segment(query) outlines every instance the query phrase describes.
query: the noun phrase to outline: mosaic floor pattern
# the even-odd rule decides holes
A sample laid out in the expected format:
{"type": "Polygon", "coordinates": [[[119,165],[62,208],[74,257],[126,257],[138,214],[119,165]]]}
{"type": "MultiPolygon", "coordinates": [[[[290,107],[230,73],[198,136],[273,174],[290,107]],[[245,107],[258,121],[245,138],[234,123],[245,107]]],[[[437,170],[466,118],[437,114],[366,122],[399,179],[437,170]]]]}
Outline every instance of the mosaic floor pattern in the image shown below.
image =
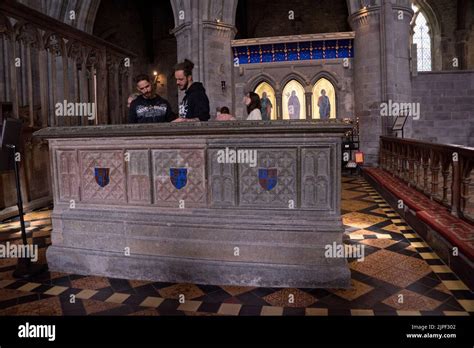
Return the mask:
{"type": "MultiPolygon", "coordinates": [[[[17,259],[0,259],[0,315],[53,315],[133,315],[143,316],[172,315],[283,316],[320,316],[335,315],[358,316],[436,315],[443,316],[466,316],[474,314],[474,295],[466,286],[432,250],[390,207],[366,181],[358,177],[343,177],[342,211],[344,224],[346,229],[344,243],[357,249],[364,245],[365,257],[364,263],[348,258],[352,276],[352,287],[346,290],[330,289],[263,288],[153,282],[46,272],[28,281],[18,280],[12,277],[17,259]]],[[[28,238],[39,245],[39,262],[46,263],[45,250],[50,245],[51,221],[51,208],[45,208],[26,215],[28,238]]],[[[0,223],[0,243],[21,243],[18,218],[0,223]]]]}

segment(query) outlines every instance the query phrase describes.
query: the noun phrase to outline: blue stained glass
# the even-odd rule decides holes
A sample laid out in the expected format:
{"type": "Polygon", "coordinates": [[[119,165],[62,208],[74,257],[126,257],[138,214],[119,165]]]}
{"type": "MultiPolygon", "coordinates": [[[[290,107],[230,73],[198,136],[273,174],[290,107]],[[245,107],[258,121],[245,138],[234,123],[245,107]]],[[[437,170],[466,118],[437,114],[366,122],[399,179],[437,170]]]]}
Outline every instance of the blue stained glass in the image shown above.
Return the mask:
{"type": "Polygon", "coordinates": [[[250,50],[249,50],[251,55],[259,55],[260,47],[261,46],[256,45],[258,46],[249,46],[250,50]]]}
{"type": "Polygon", "coordinates": [[[310,52],[308,51],[301,51],[300,54],[300,60],[310,60],[311,58],[310,52]]]}
{"type": "Polygon", "coordinates": [[[263,53],[262,56],[262,62],[272,62],[272,54],[271,52],[269,53],[263,53]]]}
{"type": "Polygon", "coordinates": [[[320,40],[309,42],[298,42],[257,45],[243,46],[233,48],[234,53],[234,57],[238,57],[240,64],[248,64],[278,62],[290,61],[322,59],[353,58],[353,40],[320,40]]]}
{"type": "Polygon", "coordinates": [[[331,47],[332,48],[327,48],[325,52],[326,52],[325,57],[327,59],[332,59],[337,58],[336,53],[336,49],[331,47]]]}
{"type": "Polygon", "coordinates": [[[323,53],[322,48],[321,50],[313,51],[313,59],[323,59],[323,53]]]}
{"type": "Polygon", "coordinates": [[[275,61],[285,61],[285,53],[283,52],[279,53],[275,53],[275,61]]]}
{"type": "Polygon", "coordinates": [[[251,55],[250,59],[250,63],[258,63],[262,62],[260,60],[260,56],[258,55],[251,55]]]}

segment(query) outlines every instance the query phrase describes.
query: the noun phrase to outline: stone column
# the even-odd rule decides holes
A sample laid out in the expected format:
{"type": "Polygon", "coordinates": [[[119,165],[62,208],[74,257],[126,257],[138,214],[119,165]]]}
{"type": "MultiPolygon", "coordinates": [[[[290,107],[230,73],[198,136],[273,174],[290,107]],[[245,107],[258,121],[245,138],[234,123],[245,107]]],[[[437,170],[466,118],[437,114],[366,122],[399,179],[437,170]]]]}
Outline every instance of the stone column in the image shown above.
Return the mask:
{"type": "Polygon", "coordinates": [[[306,108],[306,119],[311,121],[313,113],[312,106],[312,97],[313,93],[311,92],[305,92],[306,108]]]}
{"type": "Polygon", "coordinates": [[[281,91],[277,91],[275,92],[276,104],[276,114],[277,120],[281,120],[283,119],[282,110],[282,93],[281,91]]]}
{"type": "Polygon", "coordinates": [[[236,31],[234,26],[207,20],[204,24],[204,71],[203,69],[205,85],[210,102],[211,116],[215,113],[216,108],[226,106],[231,110],[233,109],[232,90],[233,80],[232,76],[233,64],[233,58],[231,44],[231,40],[235,37],[236,31]]]}
{"type": "MultiPolygon", "coordinates": [[[[394,120],[388,117],[382,118],[380,111],[382,103],[388,102],[389,98],[393,102],[411,102],[411,86],[409,62],[409,38],[410,28],[409,24],[413,14],[408,0],[377,0],[364,7],[356,7],[358,2],[351,2],[351,14],[349,18],[350,25],[355,32],[354,55],[354,79],[355,115],[360,121],[360,131],[361,149],[365,154],[366,165],[376,165],[378,161],[379,137],[387,132],[394,120]]],[[[405,136],[410,136],[410,123],[407,122],[405,136]]]]}
{"type": "MultiPolygon", "coordinates": [[[[231,46],[231,40],[235,37],[236,30],[234,25],[237,0],[226,0],[225,2],[209,0],[187,0],[181,1],[171,0],[174,13],[176,26],[173,32],[176,37],[177,43],[178,61],[182,61],[186,58],[192,60],[195,65],[193,73],[194,81],[203,83],[210,101],[211,116],[216,113],[216,107],[227,106],[232,110],[234,108],[232,94],[232,70],[233,58],[231,46]],[[222,81],[225,81],[225,91],[222,87],[222,81]]],[[[179,99],[183,98],[184,93],[180,92],[179,99]]]]}

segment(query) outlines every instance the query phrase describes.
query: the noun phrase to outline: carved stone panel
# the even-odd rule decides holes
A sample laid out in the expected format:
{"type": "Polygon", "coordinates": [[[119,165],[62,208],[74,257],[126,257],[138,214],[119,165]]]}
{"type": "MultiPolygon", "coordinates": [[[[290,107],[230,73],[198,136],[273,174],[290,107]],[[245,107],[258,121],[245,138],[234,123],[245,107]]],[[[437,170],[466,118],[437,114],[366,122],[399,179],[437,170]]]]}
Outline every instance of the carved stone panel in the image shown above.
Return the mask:
{"type": "Polygon", "coordinates": [[[328,210],[332,209],[331,197],[332,177],[337,174],[331,171],[331,148],[319,148],[317,149],[302,149],[302,155],[301,165],[302,169],[301,174],[301,205],[305,208],[314,208],[320,210],[328,210]]]}
{"type": "Polygon", "coordinates": [[[235,206],[235,190],[236,186],[235,173],[235,168],[236,164],[226,163],[219,163],[218,159],[219,151],[225,151],[221,149],[210,149],[208,152],[208,168],[209,182],[211,201],[211,205],[216,207],[235,206]]]}
{"type": "Polygon", "coordinates": [[[257,149],[257,164],[254,168],[247,164],[239,164],[239,191],[240,205],[245,206],[254,206],[272,208],[287,208],[292,204],[296,207],[297,197],[297,184],[296,180],[297,174],[297,149],[257,149]],[[272,184],[265,186],[265,176],[270,177],[274,180],[272,184]],[[261,174],[259,179],[259,171],[261,174]]]}
{"type": "Polygon", "coordinates": [[[140,204],[150,204],[152,200],[151,181],[149,159],[149,154],[148,150],[130,150],[126,152],[129,156],[129,159],[127,163],[128,167],[128,191],[129,203],[140,204]]]}
{"type": "Polygon", "coordinates": [[[82,182],[82,201],[98,203],[126,203],[126,197],[124,163],[124,153],[121,151],[86,151],[80,151],[82,182]]]}
{"type": "Polygon", "coordinates": [[[79,176],[79,168],[77,158],[77,152],[73,150],[60,150],[56,151],[58,187],[59,189],[59,200],[64,201],[73,199],[78,201],[80,197],[79,196],[79,186],[80,181],[79,176]]]}
{"type": "Polygon", "coordinates": [[[201,149],[183,149],[181,150],[153,150],[152,153],[154,192],[155,196],[155,203],[162,206],[179,207],[180,203],[184,203],[184,207],[190,206],[199,207],[206,206],[207,199],[206,198],[205,161],[205,151],[201,149]],[[180,173],[180,179],[175,175],[171,175],[170,169],[180,173]]]}

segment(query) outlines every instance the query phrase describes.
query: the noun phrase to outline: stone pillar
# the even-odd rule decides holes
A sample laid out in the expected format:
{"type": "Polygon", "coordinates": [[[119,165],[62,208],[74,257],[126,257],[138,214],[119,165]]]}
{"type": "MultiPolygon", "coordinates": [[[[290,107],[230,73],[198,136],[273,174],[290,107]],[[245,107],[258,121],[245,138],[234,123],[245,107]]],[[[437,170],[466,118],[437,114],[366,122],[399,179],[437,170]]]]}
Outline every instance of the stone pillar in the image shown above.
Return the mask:
{"type": "Polygon", "coordinates": [[[463,70],[468,69],[469,45],[470,35],[470,31],[462,29],[455,32],[455,37],[456,41],[455,43],[456,55],[459,60],[459,64],[458,69],[463,70]]]}
{"type": "Polygon", "coordinates": [[[276,114],[277,120],[281,120],[283,119],[282,112],[282,93],[281,91],[277,91],[275,92],[276,104],[276,114]]]}
{"type": "MultiPolygon", "coordinates": [[[[381,117],[381,104],[392,100],[392,102],[411,102],[411,87],[409,57],[409,47],[410,21],[413,14],[408,0],[379,0],[371,2],[373,4],[360,8],[356,8],[356,2],[352,2],[351,13],[349,20],[351,27],[355,32],[354,55],[354,79],[355,115],[360,121],[360,131],[361,149],[365,154],[366,165],[376,165],[378,161],[379,137],[386,133],[392,124],[394,119],[390,117],[381,117]]],[[[410,136],[410,122],[407,122],[405,136],[410,136]]]]}
{"type": "Polygon", "coordinates": [[[204,54],[204,76],[205,86],[210,102],[211,115],[215,112],[216,108],[226,106],[231,110],[233,109],[233,100],[232,95],[233,77],[232,75],[233,65],[231,41],[235,36],[236,30],[233,26],[211,21],[204,22],[204,54]]]}
{"type": "MultiPolygon", "coordinates": [[[[174,13],[176,26],[173,32],[176,37],[177,43],[178,61],[182,61],[186,58],[192,60],[195,65],[193,76],[194,81],[203,83],[210,101],[211,116],[215,114],[217,107],[227,106],[233,111],[232,85],[233,87],[232,68],[233,58],[231,46],[231,41],[236,34],[235,21],[236,0],[230,0],[223,2],[208,0],[187,0],[181,1],[171,0],[174,13]],[[222,81],[225,81],[225,89],[222,88],[222,81]]],[[[179,100],[183,98],[183,93],[179,92],[179,100]]]]}
{"type": "Polygon", "coordinates": [[[311,92],[305,92],[306,106],[306,119],[311,121],[313,112],[312,109],[312,97],[313,93],[311,92]]]}

